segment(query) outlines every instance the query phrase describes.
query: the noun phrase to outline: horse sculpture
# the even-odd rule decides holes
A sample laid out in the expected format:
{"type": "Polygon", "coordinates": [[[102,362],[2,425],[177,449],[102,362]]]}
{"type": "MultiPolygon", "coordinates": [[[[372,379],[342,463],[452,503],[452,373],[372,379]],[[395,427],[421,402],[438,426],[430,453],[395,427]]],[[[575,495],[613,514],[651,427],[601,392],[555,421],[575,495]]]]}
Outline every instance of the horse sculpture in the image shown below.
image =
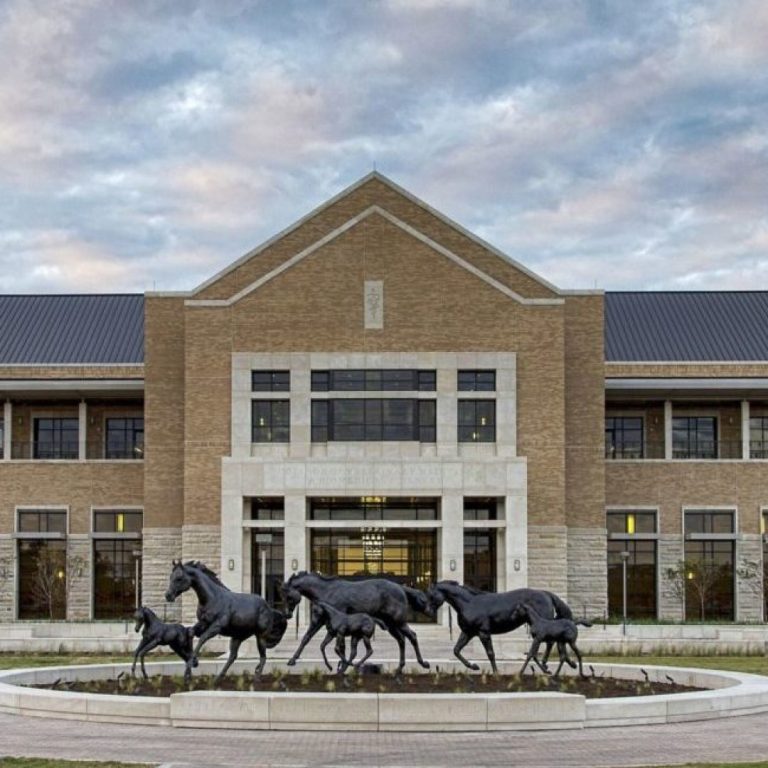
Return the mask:
{"type": "Polygon", "coordinates": [[[313,614],[317,611],[323,615],[319,618],[324,621],[328,634],[322,643],[320,649],[327,668],[332,669],[325,652],[325,648],[334,636],[337,641],[335,651],[340,658],[339,671],[342,675],[353,662],[357,654],[358,644],[361,639],[366,649],[365,654],[353,667],[359,671],[362,666],[373,653],[371,642],[377,623],[386,630],[386,625],[364,613],[343,613],[327,603],[321,601],[313,604],[312,610],[313,614]],[[346,637],[351,637],[350,657],[346,658],[344,651],[344,641],[346,637]]]}
{"type": "MultiPolygon", "coordinates": [[[[498,673],[491,636],[511,631],[523,625],[527,619],[514,613],[516,608],[523,603],[529,603],[542,617],[572,618],[571,609],[552,592],[523,588],[501,593],[484,592],[461,585],[454,581],[441,581],[431,586],[426,592],[431,608],[436,611],[445,601],[455,610],[461,633],[454,647],[454,655],[468,668],[478,671],[479,665],[469,662],[460,652],[475,636],[479,638],[486,652],[494,673],[498,673]]],[[[543,662],[544,669],[553,643],[549,643],[543,662]]]]}
{"type": "Polygon", "coordinates": [[[142,673],[145,679],[149,678],[145,669],[144,657],[151,650],[161,645],[167,645],[184,661],[188,663],[193,654],[193,630],[177,623],[163,623],[150,608],[143,606],[136,610],[134,614],[136,633],[142,630],[142,638],[136,649],[130,674],[135,677],[136,664],[139,659],[142,673]]]}
{"type": "Polygon", "coordinates": [[[191,588],[195,591],[199,602],[197,613],[198,622],[192,630],[199,640],[185,671],[185,679],[190,679],[192,666],[196,666],[201,648],[208,640],[217,635],[231,637],[229,655],[225,665],[217,677],[215,683],[221,680],[236,659],[240,645],[252,635],[256,639],[260,660],[255,672],[258,677],[266,664],[266,649],[279,644],[287,627],[286,616],[274,609],[259,595],[233,592],[226,587],[211,570],[201,563],[194,561],[184,563],[174,560],[168,588],[165,597],[168,602],[172,602],[181,594],[191,588]]]}
{"type": "MultiPolygon", "coordinates": [[[[426,669],[430,665],[422,658],[416,634],[406,623],[408,607],[423,611],[429,607],[423,593],[388,580],[375,578],[354,581],[302,571],[292,575],[282,587],[288,613],[292,613],[302,596],[314,602],[323,601],[343,613],[366,613],[381,622],[397,643],[399,648],[399,663],[396,673],[400,673],[405,665],[405,639],[407,638],[413,647],[419,664],[426,669]]],[[[324,620],[313,615],[309,626],[296,651],[287,663],[293,666],[310,640],[325,624],[324,620]]]]}
{"type": "Polygon", "coordinates": [[[557,644],[559,655],[559,664],[553,676],[558,677],[563,664],[568,662],[566,645],[570,646],[578,661],[579,676],[585,677],[583,670],[582,657],[575,643],[578,637],[578,622],[589,627],[589,623],[581,620],[575,621],[566,618],[552,619],[543,618],[531,605],[524,603],[517,607],[513,613],[513,619],[521,618],[529,624],[531,631],[532,643],[524,663],[520,670],[521,677],[531,659],[545,672],[547,671],[538,658],[538,651],[542,642],[557,644]]]}

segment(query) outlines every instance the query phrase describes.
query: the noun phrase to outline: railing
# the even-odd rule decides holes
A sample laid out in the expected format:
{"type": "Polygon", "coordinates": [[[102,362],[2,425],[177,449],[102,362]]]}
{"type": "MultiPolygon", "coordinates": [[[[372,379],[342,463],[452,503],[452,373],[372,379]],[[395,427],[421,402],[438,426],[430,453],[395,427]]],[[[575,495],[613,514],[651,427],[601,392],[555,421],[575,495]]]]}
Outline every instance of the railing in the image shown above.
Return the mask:
{"type": "Polygon", "coordinates": [[[768,441],[756,440],[758,441],[750,441],[750,458],[755,459],[768,459],[768,441]]]}
{"type": "Polygon", "coordinates": [[[144,445],[105,446],[103,440],[86,443],[86,458],[90,460],[142,460],[144,457],[144,445]]]}
{"type": "Polygon", "coordinates": [[[629,460],[660,459],[664,458],[664,441],[647,441],[642,444],[638,443],[612,443],[606,440],[605,449],[605,458],[611,460],[629,460]]]}
{"type": "Polygon", "coordinates": [[[11,458],[23,460],[77,460],[79,457],[79,443],[76,441],[63,441],[58,443],[42,442],[30,442],[18,442],[12,443],[11,458]]]}
{"type": "MultiPolygon", "coordinates": [[[[673,445],[672,458],[678,460],[693,460],[742,459],[742,441],[699,441],[694,445],[673,445]]],[[[665,458],[665,445],[663,441],[648,441],[642,444],[636,443],[614,443],[606,442],[605,449],[605,458],[609,460],[644,460],[653,459],[657,460],[665,458]]],[[[762,442],[752,441],[750,458],[763,458],[768,459],[768,442],[762,442]]]]}

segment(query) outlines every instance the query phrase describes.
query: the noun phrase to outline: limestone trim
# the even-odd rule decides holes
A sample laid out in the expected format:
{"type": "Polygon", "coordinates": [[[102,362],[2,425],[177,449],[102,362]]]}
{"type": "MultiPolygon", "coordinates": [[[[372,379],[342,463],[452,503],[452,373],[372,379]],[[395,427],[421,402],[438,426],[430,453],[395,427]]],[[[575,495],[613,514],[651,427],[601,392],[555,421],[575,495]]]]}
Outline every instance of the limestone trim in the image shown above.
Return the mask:
{"type": "MultiPolygon", "coordinates": [[[[557,287],[445,215],[377,171],[373,171],[347,187],[331,198],[315,208],[292,224],[247,253],[231,264],[189,292],[176,292],[160,295],[187,296],[194,296],[213,284],[309,221],[370,181],[375,179],[389,187],[400,195],[427,212],[472,241],[556,294],[562,293],[557,287]]],[[[573,295],[581,295],[581,291],[568,291],[573,295]]]]}
{"type": "Polygon", "coordinates": [[[378,205],[373,205],[290,258],[274,269],[227,299],[186,299],[185,306],[193,307],[226,307],[231,306],[261,287],[372,215],[377,214],[421,242],[515,301],[523,305],[560,306],[564,304],[564,298],[525,298],[448,249],[438,243],[378,205]]]}

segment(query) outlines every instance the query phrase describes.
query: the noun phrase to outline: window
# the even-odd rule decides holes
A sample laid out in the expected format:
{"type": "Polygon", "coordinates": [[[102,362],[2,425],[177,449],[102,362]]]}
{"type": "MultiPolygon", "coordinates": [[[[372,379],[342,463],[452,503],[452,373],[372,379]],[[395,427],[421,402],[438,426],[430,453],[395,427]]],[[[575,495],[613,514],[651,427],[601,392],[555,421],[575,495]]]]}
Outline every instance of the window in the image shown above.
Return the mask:
{"type": "Polygon", "coordinates": [[[251,558],[252,570],[251,591],[262,596],[270,605],[275,606],[283,602],[281,588],[284,581],[284,533],[282,529],[266,528],[262,529],[253,529],[251,533],[251,558]],[[262,571],[264,567],[264,592],[262,594],[262,571]]]}
{"type": "Polygon", "coordinates": [[[252,371],[252,391],[276,391],[281,392],[290,390],[290,371],[252,371]]]}
{"type": "Polygon", "coordinates": [[[0,417],[0,459],[4,458],[4,420],[0,417]]]}
{"type": "Polygon", "coordinates": [[[608,543],[607,547],[608,605],[609,615],[617,617],[623,616],[624,567],[623,562],[626,557],[627,617],[632,618],[655,618],[657,613],[657,542],[656,513],[646,511],[622,511],[607,513],[608,543]]]}
{"type": "Polygon", "coordinates": [[[496,591],[496,529],[465,529],[463,534],[464,546],[464,578],[463,583],[467,586],[484,591],[496,591]]]}
{"type": "Polygon", "coordinates": [[[673,417],[672,421],[673,441],[673,458],[680,459],[716,459],[718,455],[717,436],[717,419],[713,417],[673,417]]]}
{"type": "Polygon", "coordinates": [[[768,459],[768,416],[758,416],[756,417],[750,417],[750,458],[757,459],[768,459]]]}
{"type": "Polygon", "coordinates": [[[465,498],[464,503],[464,521],[497,520],[499,501],[495,498],[465,498]]]}
{"type": "Polygon", "coordinates": [[[63,510],[39,510],[30,509],[17,511],[18,617],[22,619],[36,619],[57,620],[66,618],[67,589],[67,558],[66,549],[67,513],[63,510]]]}
{"type": "Polygon", "coordinates": [[[372,399],[347,399],[313,400],[311,408],[312,430],[312,442],[343,441],[405,441],[436,442],[436,400],[396,399],[372,399]]]}
{"type": "Polygon", "coordinates": [[[721,619],[730,620],[734,619],[735,521],[733,512],[723,511],[694,510],[685,512],[685,553],[684,557],[685,573],[685,620],[704,620],[721,619]]]}
{"type": "Polygon", "coordinates": [[[93,614],[95,619],[125,619],[130,617],[141,598],[141,565],[143,512],[135,510],[95,510],[93,520],[93,614]]]}
{"type": "Polygon", "coordinates": [[[35,459],[79,459],[79,418],[57,418],[34,418],[33,455],[35,459]]]}
{"type": "Polygon", "coordinates": [[[398,369],[342,369],[340,370],[320,370],[312,371],[311,378],[311,391],[436,391],[436,371],[432,370],[398,369]]]}
{"type": "Polygon", "coordinates": [[[496,372],[492,370],[460,370],[458,373],[457,387],[458,391],[495,391],[496,387],[496,372]]]}
{"type": "Polygon", "coordinates": [[[356,498],[314,498],[310,500],[308,512],[310,520],[357,521],[377,520],[388,521],[440,520],[439,500],[432,497],[405,498],[391,497],[368,496],[356,498]]]}
{"type": "Polygon", "coordinates": [[[144,417],[125,417],[121,418],[106,418],[106,438],[105,459],[142,459],[144,452],[144,417]]]}
{"type": "Polygon", "coordinates": [[[605,422],[605,449],[607,458],[624,459],[637,459],[643,457],[643,417],[607,416],[605,422]]]}
{"type": "Polygon", "coordinates": [[[280,497],[258,497],[250,499],[250,519],[255,520],[284,520],[284,498],[280,497]]]}
{"type": "Polygon", "coordinates": [[[290,434],[290,405],[288,400],[253,400],[252,405],[252,443],[276,443],[289,442],[290,434]]]}
{"type": "Polygon", "coordinates": [[[495,425],[495,416],[496,404],[494,400],[458,400],[458,442],[495,442],[496,438],[495,425]]]}

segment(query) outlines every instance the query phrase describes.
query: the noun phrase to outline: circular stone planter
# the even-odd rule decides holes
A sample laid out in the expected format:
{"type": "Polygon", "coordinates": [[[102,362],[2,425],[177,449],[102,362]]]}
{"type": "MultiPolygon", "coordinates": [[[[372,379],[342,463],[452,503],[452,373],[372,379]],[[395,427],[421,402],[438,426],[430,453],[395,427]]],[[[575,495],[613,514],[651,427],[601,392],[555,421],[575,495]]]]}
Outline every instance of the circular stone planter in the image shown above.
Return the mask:
{"type": "MultiPolygon", "coordinates": [[[[131,671],[127,663],[9,670],[0,672],[0,712],[28,716],[183,727],[294,730],[429,731],[539,730],[668,723],[768,712],[768,677],[731,672],[669,667],[644,667],[652,682],[663,682],[669,674],[680,684],[709,690],[661,695],[588,700],[581,695],[558,693],[431,694],[351,693],[310,693],[195,691],[174,694],[166,698],[80,693],[25,687],[80,680],[113,679],[120,673],[131,671]]],[[[593,664],[598,675],[636,681],[645,680],[638,665],[593,664]]],[[[156,674],[177,675],[183,670],[179,662],[165,662],[146,665],[156,674]]],[[[199,672],[215,673],[222,663],[201,661],[199,672]]],[[[233,671],[252,669],[253,662],[242,662],[233,671]]],[[[504,662],[505,671],[513,671],[520,663],[504,662]]],[[[440,662],[441,668],[450,668],[451,662],[440,662]]]]}

